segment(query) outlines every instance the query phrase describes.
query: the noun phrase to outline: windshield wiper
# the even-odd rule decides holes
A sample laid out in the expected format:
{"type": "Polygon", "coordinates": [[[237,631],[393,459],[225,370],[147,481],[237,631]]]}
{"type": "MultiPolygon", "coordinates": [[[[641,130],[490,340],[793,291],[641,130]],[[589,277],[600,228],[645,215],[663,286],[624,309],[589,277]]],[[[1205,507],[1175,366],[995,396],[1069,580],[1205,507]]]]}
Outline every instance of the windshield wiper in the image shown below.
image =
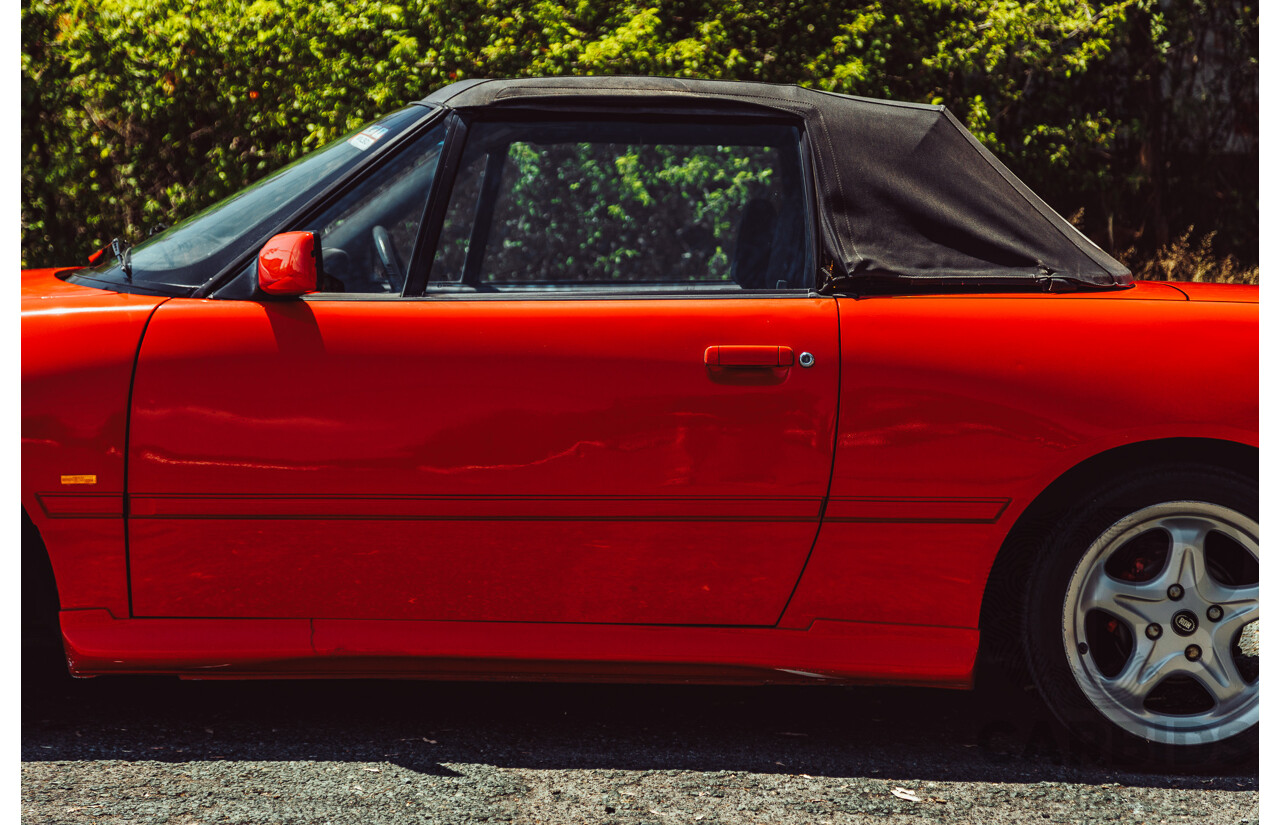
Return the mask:
{"type": "Polygon", "coordinates": [[[109,249],[120,264],[127,280],[132,280],[131,248],[132,244],[128,241],[118,237],[112,239],[110,243],[89,256],[90,265],[96,264],[105,252],[109,249]]]}

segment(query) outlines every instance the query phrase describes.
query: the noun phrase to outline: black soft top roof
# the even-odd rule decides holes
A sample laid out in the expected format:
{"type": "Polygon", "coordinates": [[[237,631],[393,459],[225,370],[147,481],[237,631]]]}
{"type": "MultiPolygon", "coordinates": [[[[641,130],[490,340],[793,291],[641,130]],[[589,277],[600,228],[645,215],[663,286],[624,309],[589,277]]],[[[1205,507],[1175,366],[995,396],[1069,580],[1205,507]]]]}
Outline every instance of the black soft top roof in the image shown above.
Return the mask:
{"type": "Polygon", "coordinates": [[[436,90],[424,102],[460,109],[506,106],[596,107],[624,103],[649,110],[687,111],[691,104],[760,107],[803,119],[809,138],[819,199],[823,265],[834,279],[861,283],[906,282],[984,284],[1045,282],[1047,276],[1093,287],[1123,286],[1133,282],[1129,270],[1097,247],[1030,190],[969,133],[945,107],[869,99],[776,84],[649,77],[554,77],[505,80],[465,80],[436,90]]]}

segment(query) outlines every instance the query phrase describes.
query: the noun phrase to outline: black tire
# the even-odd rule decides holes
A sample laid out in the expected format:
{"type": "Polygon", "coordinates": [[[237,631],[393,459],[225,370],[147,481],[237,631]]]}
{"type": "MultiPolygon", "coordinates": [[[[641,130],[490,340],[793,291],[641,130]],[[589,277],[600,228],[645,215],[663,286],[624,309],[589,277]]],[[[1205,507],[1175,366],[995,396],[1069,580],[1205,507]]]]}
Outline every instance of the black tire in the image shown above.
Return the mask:
{"type": "Polygon", "coordinates": [[[24,510],[22,516],[21,625],[22,665],[24,683],[34,678],[38,681],[69,678],[59,622],[59,601],[55,579],[47,553],[38,531],[24,510]]]}
{"type": "MultiPolygon", "coordinates": [[[[1083,608],[1094,594],[1141,587],[1143,596],[1170,592],[1167,582],[1180,545],[1169,538],[1184,516],[1199,530],[1210,529],[1197,557],[1208,560],[1210,541],[1222,542],[1225,535],[1205,526],[1213,520],[1195,521],[1199,516],[1231,513],[1253,522],[1253,548],[1240,547],[1256,559],[1257,480],[1211,466],[1170,465],[1120,477],[1065,514],[1045,536],[1030,566],[1024,609],[1024,652],[1028,670],[1045,704],[1067,731],[1096,754],[1114,762],[1190,770],[1236,763],[1257,756],[1256,681],[1240,674],[1248,669],[1217,653],[1197,661],[1194,651],[1181,657],[1170,651],[1185,641],[1188,650],[1202,637],[1216,641],[1215,652],[1229,625],[1214,626],[1205,616],[1222,614],[1204,605],[1218,577],[1208,563],[1202,567],[1214,581],[1169,603],[1137,601],[1124,594],[1111,602],[1120,610],[1136,604],[1136,614],[1117,621],[1104,610],[1083,608]],[[1216,698],[1192,669],[1211,665],[1238,680],[1239,698],[1216,698]],[[1186,673],[1153,677],[1130,690],[1122,674],[1145,674],[1163,662],[1186,673]],[[1176,725],[1190,725],[1195,703],[1207,700],[1211,708],[1194,710],[1208,719],[1221,711],[1222,719],[1186,733],[1176,725]],[[1206,614],[1175,627],[1176,612],[1165,625],[1147,618],[1174,610],[1185,612],[1206,614]],[[1134,627],[1143,627],[1145,639],[1132,636],[1134,627]],[[1193,622],[1195,636],[1182,635],[1193,622]],[[1168,531],[1150,524],[1173,525],[1168,531]]],[[[1233,585],[1256,573],[1246,566],[1233,585]]]]}

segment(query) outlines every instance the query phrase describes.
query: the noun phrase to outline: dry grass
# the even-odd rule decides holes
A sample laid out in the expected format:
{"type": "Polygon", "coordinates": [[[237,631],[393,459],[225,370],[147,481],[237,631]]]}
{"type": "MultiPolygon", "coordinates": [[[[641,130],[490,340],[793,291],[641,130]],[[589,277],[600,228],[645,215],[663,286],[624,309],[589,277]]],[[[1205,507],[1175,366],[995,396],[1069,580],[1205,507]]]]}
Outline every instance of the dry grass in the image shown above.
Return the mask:
{"type": "MultiPolygon", "coordinates": [[[[1178,239],[1162,248],[1154,256],[1144,257],[1132,246],[1114,256],[1131,270],[1135,279],[1202,282],[1209,283],[1233,283],[1255,285],[1259,284],[1259,266],[1245,266],[1235,255],[1217,256],[1212,248],[1217,231],[1210,231],[1193,243],[1194,225],[1191,225],[1178,239]]],[[[1080,208],[1066,218],[1070,223],[1083,230],[1084,209],[1080,208]]]]}
{"type": "Polygon", "coordinates": [[[1193,226],[1187,229],[1178,239],[1158,251],[1154,257],[1139,261],[1133,248],[1120,255],[1120,259],[1128,265],[1137,279],[1223,283],[1235,283],[1257,285],[1259,281],[1259,267],[1243,265],[1235,256],[1229,254],[1224,257],[1217,256],[1212,248],[1215,232],[1208,232],[1196,242],[1192,242],[1193,226]]]}

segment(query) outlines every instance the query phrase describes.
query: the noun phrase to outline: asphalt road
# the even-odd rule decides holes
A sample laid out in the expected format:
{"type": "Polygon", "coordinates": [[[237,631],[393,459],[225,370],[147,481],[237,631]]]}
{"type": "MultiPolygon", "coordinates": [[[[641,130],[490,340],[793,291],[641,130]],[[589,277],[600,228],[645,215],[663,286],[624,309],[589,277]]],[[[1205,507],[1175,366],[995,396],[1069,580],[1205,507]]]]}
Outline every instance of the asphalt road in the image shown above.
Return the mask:
{"type": "Polygon", "coordinates": [[[1257,823],[1257,765],[1245,765],[1200,775],[1164,775],[1100,767],[1061,743],[1036,704],[1015,695],[917,689],[496,684],[407,682],[200,682],[122,677],[80,681],[24,678],[22,704],[22,822],[27,823],[493,823],[661,823],[1032,822],[1257,823]]]}

